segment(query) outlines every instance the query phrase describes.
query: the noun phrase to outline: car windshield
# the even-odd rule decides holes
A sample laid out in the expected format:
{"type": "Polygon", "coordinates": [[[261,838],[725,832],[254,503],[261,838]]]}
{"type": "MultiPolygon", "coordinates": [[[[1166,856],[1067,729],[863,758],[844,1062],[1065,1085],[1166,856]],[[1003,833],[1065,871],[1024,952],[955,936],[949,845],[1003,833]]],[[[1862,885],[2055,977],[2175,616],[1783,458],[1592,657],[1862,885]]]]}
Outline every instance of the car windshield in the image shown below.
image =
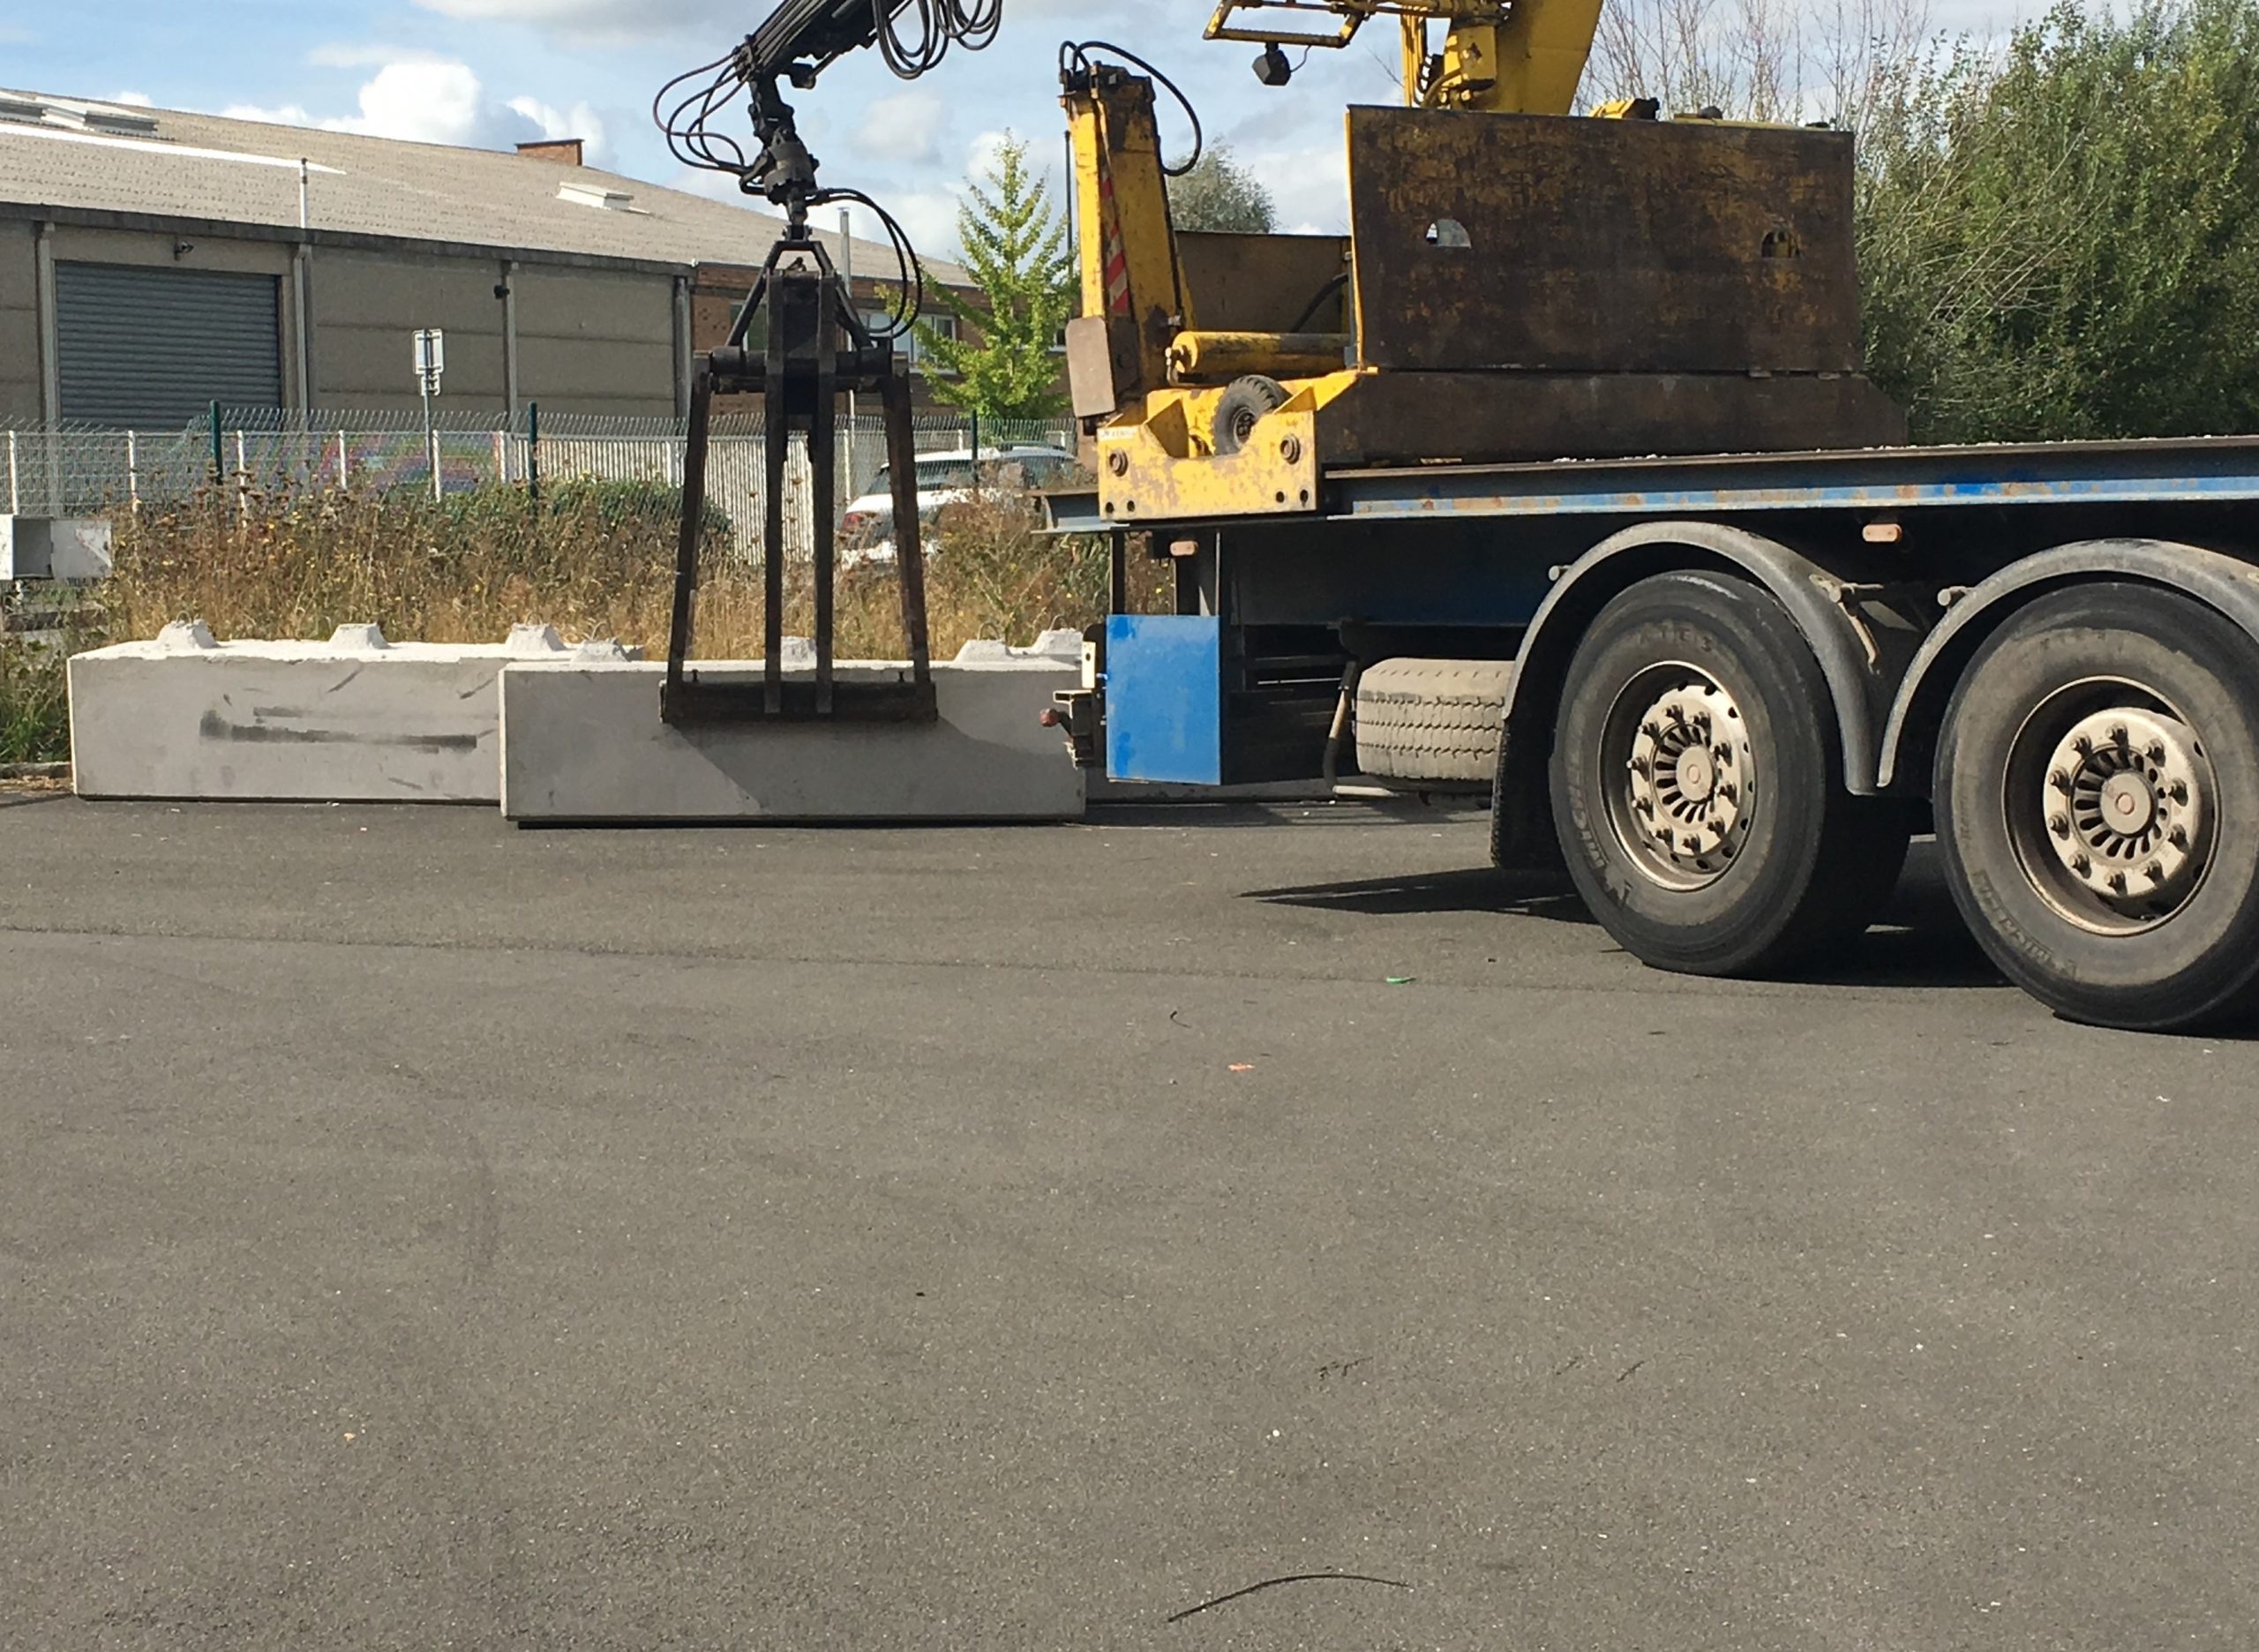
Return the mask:
{"type": "MultiPolygon", "coordinates": [[[[1001,466],[1019,467],[1030,485],[1049,485],[1072,470],[1072,462],[1060,454],[984,455],[983,470],[993,470],[1001,466]]],[[[915,467],[919,491],[930,492],[971,487],[974,480],[971,460],[962,456],[919,460],[915,467]]],[[[892,484],[891,466],[882,466],[872,478],[866,491],[873,494],[890,494],[892,484]]]]}

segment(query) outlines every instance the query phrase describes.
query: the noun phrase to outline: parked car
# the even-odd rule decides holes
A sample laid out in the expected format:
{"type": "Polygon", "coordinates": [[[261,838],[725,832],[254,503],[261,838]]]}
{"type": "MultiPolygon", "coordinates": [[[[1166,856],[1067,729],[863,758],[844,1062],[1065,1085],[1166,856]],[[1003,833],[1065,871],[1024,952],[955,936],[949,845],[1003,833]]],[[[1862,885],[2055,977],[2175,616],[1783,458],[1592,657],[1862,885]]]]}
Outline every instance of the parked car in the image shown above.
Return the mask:
{"type": "MultiPolygon", "coordinates": [[[[866,492],[850,502],[842,518],[838,534],[843,566],[894,560],[891,467],[881,467],[866,492]]],[[[1075,454],[1060,447],[1039,444],[1018,444],[979,450],[980,479],[1006,486],[1047,487],[1069,480],[1079,469],[1075,454]]],[[[930,529],[942,506],[970,497],[975,479],[973,452],[968,448],[920,454],[915,463],[920,523],[930,529]]]]}

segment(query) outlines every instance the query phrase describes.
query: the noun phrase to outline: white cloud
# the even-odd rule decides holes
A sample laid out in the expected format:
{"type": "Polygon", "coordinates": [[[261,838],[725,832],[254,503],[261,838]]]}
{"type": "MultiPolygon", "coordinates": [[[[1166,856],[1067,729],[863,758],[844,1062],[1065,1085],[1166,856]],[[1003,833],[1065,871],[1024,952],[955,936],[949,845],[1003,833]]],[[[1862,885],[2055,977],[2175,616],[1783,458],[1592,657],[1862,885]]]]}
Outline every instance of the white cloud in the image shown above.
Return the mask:
{"type": "Polygon", "coordinates": [[[924,163],[937,158],[937,138],[944,122],[947,105],[937,94],[919,90],[911,90],[874,100],[866,106],[853,140],[859,152],[875,157],[911,163],[924,163]]]}
{"type": "Polygon", "coordinates": [[[985,180],[989,173],[996,165],[1006,145],[1015,140],[1015,134],[1004,131],[988,130],[976,134],[966,152],[965,171],[968,177],[985,180]]]}
{"type": "Polygon", "coordinates": [[[319,121],[308,110],[298,105],[268,106],[239,103],[227,106],[218,112],[225,118],[278,124],[337,129],[337,123],[319,121]]]}
{"type": "Polygon", "coordinates": [[[336,123],[340,129],[390,138],[451,145],[473,145],[487,135],[487,116],[479,79],[468,65],[458,62],[409,62],[387,64],[358,93],[360,116],[336,123]]]}
{"type": "Polygon", "coordinates": [[[583,140],[583,158],[589,165],[608,165],[612,151],[604,121],[586,101],[577,102],[566,111],[526,95],[510,99],[507,108],[533,124],[542,138],[553,140],[576,139],[583,140]]]}
{"type": "MultiPolygon", "coordinates": [[[[602,165],[611,154],[604,123],[585,101],[563,110],[525,95],[501,101],[491,96],[475,71],[460,61],[420,54],[385,62],[357,91],[356,114],[323,116],[296,103],[270,107],[238,103],[220,111],[229,117],[451,146],[505,149],[531,139],[579,137],[586,141],[589,161],[602,165]]],[[[324,49],[339,64],[361,55],[358,49],[324,49]]]]}
{"type": "Polygon", "coordinates": [[[1234,149],[1233,161],[1263,184],[1272,194],[1280,231],[1291,233],[1347,234],[1348,214],[1346,146],[1339,141],[1299,147],[1234,149]]]}
{"type": "MultiPolygon", "coordinates": [[[[904,229],[912,244],[919,252],[954,260],[959,256],[957,222],[960,198],[955,190],[892,191],[879,198],[904,229]]],[[[865,238],[882,238],[867,232],[865,238]]]]}
{"type": "Polygon", "coordinates": [[[117,93],[109,101],[120,106],[143,108],[155,108],[154,100],[148,94],[137,91],[127,90],[117,93]]]}

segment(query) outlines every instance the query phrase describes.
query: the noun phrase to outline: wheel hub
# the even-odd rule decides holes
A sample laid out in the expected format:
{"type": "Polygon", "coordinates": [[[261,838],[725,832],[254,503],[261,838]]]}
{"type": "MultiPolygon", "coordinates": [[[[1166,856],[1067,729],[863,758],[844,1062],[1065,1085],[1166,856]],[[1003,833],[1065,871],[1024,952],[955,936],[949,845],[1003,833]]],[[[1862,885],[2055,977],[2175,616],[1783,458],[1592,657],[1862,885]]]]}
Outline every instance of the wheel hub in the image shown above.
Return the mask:
{"type": "Polygon", "coordinates": [[[2045,783],[2049,844],[2061,866],[2108,905],[2133,914],[2151,914],[2184,897],[2201,870],[2207,817],[2200,748],[2190,728],[2169,715],[2128,708],[2112,708],[2086,716],[2070,728],[2051,755],[2045,783]]]}
{"type": "Polygon", "coordinates": [[[1756,777],[1745,729],[1732,697],[1714,685],[1700,682],[1677,685],[1661,692],[1640,717],[1626,765],[1631,816],[1627,823],[1642,862],[1667,869],[1674,884],[1698,886],[1722,873],[1747,837],[1756,777]]]}

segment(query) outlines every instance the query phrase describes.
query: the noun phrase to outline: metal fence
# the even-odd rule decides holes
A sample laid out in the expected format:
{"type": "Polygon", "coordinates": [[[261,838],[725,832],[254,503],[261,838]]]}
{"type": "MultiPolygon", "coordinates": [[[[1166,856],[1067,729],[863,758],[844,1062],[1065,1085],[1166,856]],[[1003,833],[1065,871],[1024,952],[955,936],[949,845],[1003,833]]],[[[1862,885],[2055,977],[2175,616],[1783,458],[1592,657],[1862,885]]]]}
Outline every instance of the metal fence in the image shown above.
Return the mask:
{"type": "MultiPolygon", "coordinates": [[[[680,483],[686,424],[675,419],[544,415],[536,405],[517,421],[505,415],[438,414],[428,435],[419,412],[303,412],[293,409],[224,408],[184,430],[127,430],[67,424],[0,428],[0,499],[11,514],[57,516],[107,514],[178,502],[215,484],[242,495],[433,489],[435,460],[439,492],[457,493],[499,486],[540,486],[571,479],[680,483]]],[[[713,421],[707,496],[730,519],[732,544],[739,555],[758,556],[763,514],[764,436],[755,416],[723,414],[713,421]]],[[[1076,429],[1069,421],[976,422],[959,411],[934,411],[917,416],[914,441],[919,452],[991,451],[1022,443],[1075,449],[1076,429]]],[[[884,462],[883,424],[874,415],[843,418],[837,458],[836,509],[867,490],[884,462]]],[[[785,517],[790,542],[807,544],[809,478],[805,442],[795,435],[786,473],[785,517]]]]}

